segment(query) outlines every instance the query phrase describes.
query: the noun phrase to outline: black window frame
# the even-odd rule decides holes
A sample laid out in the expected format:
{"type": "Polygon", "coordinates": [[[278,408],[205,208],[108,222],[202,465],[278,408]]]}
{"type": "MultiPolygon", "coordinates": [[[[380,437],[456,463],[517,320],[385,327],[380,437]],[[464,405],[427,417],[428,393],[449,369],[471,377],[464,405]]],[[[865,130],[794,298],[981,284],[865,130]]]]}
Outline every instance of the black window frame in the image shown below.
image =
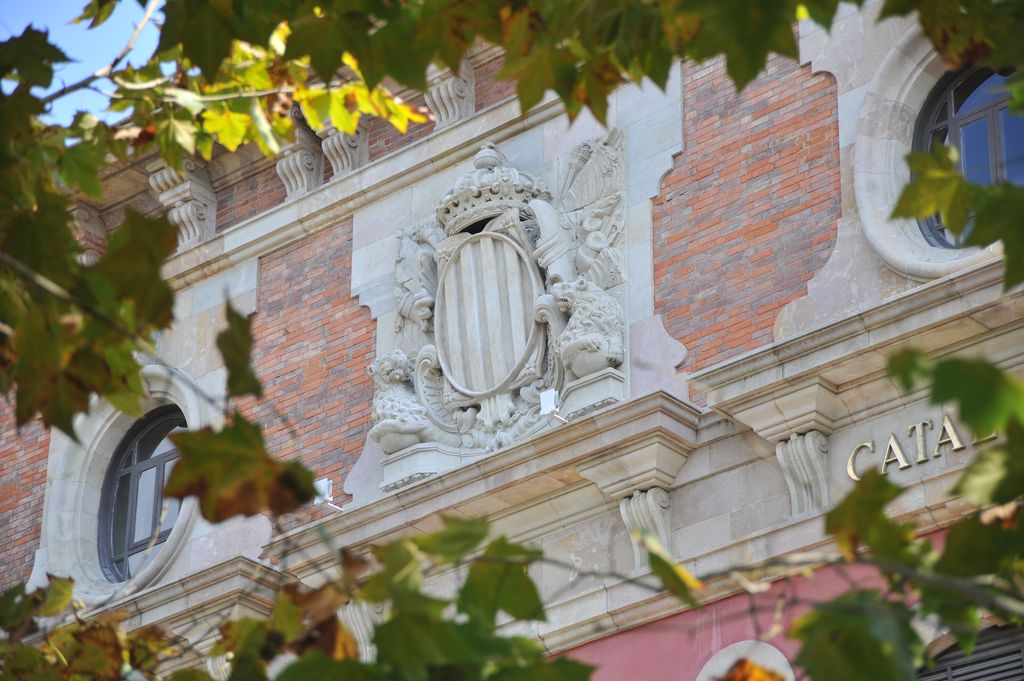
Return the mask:
{"type": "MultiPolygon", "coordinates": [[[[1001,111],[1007,108],[1010,93],[1005,93],[997,99],[958,117],[954,109],[954,94],[958,86],[981,72],[988,72],[988,76],[970,92],[975,92],[993,75],[1008,75],[1009,72],[997,72],[982,66],[968,66],[958,71],[945,74],[928,95],[916,121],[913,142],[914,151],[931,151],[935,133],[943,128],[947,129],[947,143],[961,150],[960,131],[964,125],[987,118],[989,135],[988,144],[989,178],[992,183],[1004,180],[1005,170],[1003,163],[1004,132],[1000,118],[1001,111]],[[945,119],[937,121],[938,114],[943,107],[946,111],[945,119]]],[[[937,214],[918,221],[922,235],[929,244],[937,247],[954,249],[963,246],[947,234],[937,214]]]]}
{"type": "Polygon", "coordinates": [[[174,526],[158,532],[160,528],[163,502],[164,473],[167,463],[179,459],[177,450],[172,448],[155,456],[149,456],[142,462],[132,462],[142,440],[158,429],[167,428],[165,435],[188,427],[182,411],[176,405],[167,405],[151,411],[134,424],[118,445],[108,467],[101,493],[100,511],[98,515],[99,533],[99,558],[105,576],[113,583],[122,583],[133,578],[128,559],[151,548],[155,549],[167,539],[174,526]],[[151,520],[152,530],[141,540],[132,542],[138,498],[138,481],[142,473],[155,468],[155,490],[151,520]],[[120,481],[126,473],[130,485],[124,534],[124,551],[115,551],[114,533],[116,529],[115,509],[120,481]],[[123,568],[117,564],[122,561],[123,568]]]}

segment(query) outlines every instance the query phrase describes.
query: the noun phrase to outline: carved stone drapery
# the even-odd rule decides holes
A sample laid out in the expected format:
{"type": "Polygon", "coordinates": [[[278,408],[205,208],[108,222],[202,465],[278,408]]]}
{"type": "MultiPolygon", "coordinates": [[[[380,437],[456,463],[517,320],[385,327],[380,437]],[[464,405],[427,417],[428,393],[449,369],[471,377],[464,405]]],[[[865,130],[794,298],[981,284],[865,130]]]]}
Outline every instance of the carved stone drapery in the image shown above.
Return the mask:
{"type": "MultiPolygon", "coordinates": [[[[551,388],[573,396],[573,416],[623,398],[624,379],[616,369],[624,360],[625,319],[620,303],[608,290],[621,282],[624,217],[620,134],[615,130],[603,139],[589,142],[562,193],[570,199],[571,209],[559,204],[539,179],[510,166],[495,145],[485,144],[475,156],[473,169],[457,180],[440,202],[434,219],[400,231],[395,288],[397,307],[394,349],[378,358],[369,369],[375,385],[372,436],[389,456],[401,452],[442,452],[447,461],[499,449],[547,425],[540,413],[540,393],[551,388]]],[[[409,453],[384,462],[405,461],[393,478],[386,474],[383,486],[387,489],[438,471],[438,463],[411,462],[409,453]]]]}
{"type": "Polygon", "coordinates": [[[331,165],[334,177],[339,177],[352,171],[368,163],[369,147],[368,134],[366,125],[361,121],[354,134],[345,133],[332,127],[323,132],[325,136],[322,142],[322,151],[331,165]]]}
{"type": "Polygon", "coordinates": [[[344,625],[356,640],[359,648],[360,661],[364,663],[373,663],[376,659],[376,648],[373,642],[375,627],[384,620],[386,606],[359,600],[353,600],[341,608],[338,612],[338,616],[344,625]]]}
{"type": "Polygon", "coordinates": [[[425,97],[425,102],[435,121],[435,130],[439,130],[467,117],[473,113],[474,105],[474,93],[472,69],[467,67],[462,73],[454,74],[446,70],[437,74],[429,80],[428,87],[425,97]]]}
{"type": "Polygon", "coordinates": [[[73,231],[76,239],[84,250],[77,258],[82,265],[90,266],[96,263],[106,249],[107,243],[107,235],[106,228],[98,212],[94,209],[83,204],[77,204],[70,212],[73,222],[73,231]]]}
{"type": "Polygon", "coordinates": [[[189,158],[184,160],[182,173],[167,166],[158,166],[149,177],[150,186],[158,192],[160,202],[168,209],[168,219],[178,227],[179,249],[184,249],[198,244],[213,236],[216,223],[216,197],[212,187],[207,169],[199,160],[189,158]]]}
{"type": "Polygon", "coordinates": [[[642,572],[648,568],[648,554],[635,534],[647,532],[653,533],[664,547],[669,546],[669,522],[668,518],[669,500],[667,492],[658,486],[645,491],[634,491],[632,495],[620,502],[619,509],[624,523],[629,531],[634,554],[634,573],[642,572]]]}
{"type": "Polygon", "coordinates": [[[776,455],[784,476],[790,496],[792,509],[795,514],[801,514],[814,510],[823,510],[831,504],[828,462],[829,449],[827,436],[818,431],[813,430],[803,434],[796,434],[776,444],[776,455]]]}
{"type": "Polygon", "coordinates": [[[295,142],[282,150],[276,164],[276,170],[286,189],[286,201],[308,192],[322,184],[324,173],[324,154],[321,148],[321,141],[309,127],[299,107],[294,105],[289,111],[295,130],[295,142]]]}

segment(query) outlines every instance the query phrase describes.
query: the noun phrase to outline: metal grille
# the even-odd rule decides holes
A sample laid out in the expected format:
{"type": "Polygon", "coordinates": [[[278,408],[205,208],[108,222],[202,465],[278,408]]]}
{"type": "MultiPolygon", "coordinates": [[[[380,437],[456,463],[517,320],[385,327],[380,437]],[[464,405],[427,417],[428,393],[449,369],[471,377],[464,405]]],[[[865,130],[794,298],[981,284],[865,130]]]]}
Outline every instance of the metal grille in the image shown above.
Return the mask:
{"type": "Polygon", "coordinates": [[[1024,629],[1007,627],[989,629],[982,633],[971,655],[966,655],[958,646],[938,656],[933,667],[919,674],[919,681],[1024,681],[1024,629]]]}

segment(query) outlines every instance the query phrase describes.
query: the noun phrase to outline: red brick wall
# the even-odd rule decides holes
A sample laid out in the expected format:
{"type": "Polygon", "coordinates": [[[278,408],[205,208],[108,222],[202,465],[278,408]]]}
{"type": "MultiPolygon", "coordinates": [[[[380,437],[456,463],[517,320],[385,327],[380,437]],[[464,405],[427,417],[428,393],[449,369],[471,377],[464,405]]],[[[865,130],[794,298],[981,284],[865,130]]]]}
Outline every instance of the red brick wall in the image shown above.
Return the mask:
{"type": "Polygon", "coordinates": [[[504,64],[504,56],[499,56],[481,64],[477,67],[474,74],[475,82],[475,110],[480,111],[515,95],[516,90],[514,81],[498,81],[496,76],[504,64]]]}
{"type": "Polygon", "coordinates": [[[285,186],[276,171],[276,165],[272,163],[266,167],[235,184],[220,189],[217,193],[217,232],[270,209],[282,203],[286,196],[285,186]]]}
{"type": "Polygon", "coordinates": [[[342,484],[361,452],[370,424],[372,382],[366,371],[375,353],[375,325],[367,308],[360,307],[350,291],[352,240],[351,219],[337,226],[308,237],[261,258],[259,265],[258,308],[252,325],[255,342],[254,366],[264,388],[264,399],[251,411],[265,427],[268,451],[282,458],[298,458],[319,477],[332,478],[335,498],[343,498],[342,484]]]}
{"type": "Polygon", "coordinates": [[[697,370],[771,342],[775,318],[787,303],[806,294],[807,281],[824,265],[832,250],[841,209],[836,84],[829,74],[815,74],[789,60],[773,58],[762,75],[737,96],[720,60],[700,66],[686,63],[683,73],[683,150],[665,178],[653,212],[655,310],[663,316],[667,330],[689,348],[688,370],[697,370]]]}
{"type": "Polygon", "coordinates": [[[13,402],[3,401],[0,405],[0,536],[3,542],[3,555],[0,561],[0,592],[11,586],[27,580],[32,570],[35,552],[39,547],[49,443],[49,433],[37,421],[16,430],[13,416],[13,402]]]}

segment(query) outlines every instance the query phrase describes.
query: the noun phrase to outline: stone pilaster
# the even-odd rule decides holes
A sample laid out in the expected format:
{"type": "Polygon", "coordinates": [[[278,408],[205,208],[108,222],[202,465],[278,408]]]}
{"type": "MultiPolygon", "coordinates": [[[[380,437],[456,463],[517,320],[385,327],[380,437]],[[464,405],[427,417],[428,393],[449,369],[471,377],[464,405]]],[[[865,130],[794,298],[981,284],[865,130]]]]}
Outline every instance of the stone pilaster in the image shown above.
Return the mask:
{"type": "Polygon", "coordinates": [[[168,219],[178,227],[179,239],[179,251],[196,245],[212,237],[215,231],[216,219],[216,198],[207,169],[199,160],[188,158],[183,163],[183,173],[163,165],[154,169],[149,179],[151,187],[158,192],[160,202],[168,211],[168,219]]]}
{"type": "Polygon", "coordinates": [[[323,183],[324,155],[319,137],[309,128],[299,106],[293,106],[290,111],[295,131],[295,142],[282,149],[276,165],[276,170],[286,189],[286,200],[291,200],[314,189],[323,183]]]}

